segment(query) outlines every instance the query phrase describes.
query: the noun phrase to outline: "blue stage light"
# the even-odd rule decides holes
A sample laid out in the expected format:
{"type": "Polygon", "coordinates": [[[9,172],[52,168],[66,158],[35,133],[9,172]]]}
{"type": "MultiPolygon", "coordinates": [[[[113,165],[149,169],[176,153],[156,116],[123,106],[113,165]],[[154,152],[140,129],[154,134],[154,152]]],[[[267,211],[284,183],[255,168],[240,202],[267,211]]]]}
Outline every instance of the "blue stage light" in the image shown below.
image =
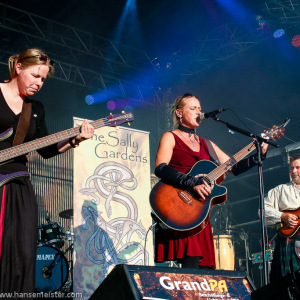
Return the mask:
{"type": "Polygon", "coordinates": [[[91,95],[87,95],[85,98],[85,100],[88,105],[92,105],[94,102],[95,101],[93,96],[91,95]]]}
{"type": "Polygon", "coordinates": [[[278,38],[284,35],[285,33],[284,29],[280,29],[276,30],[273,34],[274,39],[275,38],[278,38]]]}

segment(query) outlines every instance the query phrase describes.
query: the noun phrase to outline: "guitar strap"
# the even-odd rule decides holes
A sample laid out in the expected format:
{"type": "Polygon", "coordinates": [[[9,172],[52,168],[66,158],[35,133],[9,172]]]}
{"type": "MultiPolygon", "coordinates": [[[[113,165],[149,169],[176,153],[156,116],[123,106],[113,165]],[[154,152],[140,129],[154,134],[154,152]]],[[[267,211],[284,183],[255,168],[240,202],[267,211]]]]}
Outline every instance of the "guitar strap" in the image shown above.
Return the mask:
{"type": "Polygon", "coordinates": [[[13,142],[13,146],[15,146],[23,143],[29,127],[31,117],[32,103],[29,99],[26,98],[23,103],[21,114],[19,120],[17,127],[15,136],[13,142]]]}
{"type": "Polygon", "coordinates": [[[218,157],[213,146],[211,141],[207,139],[204,139],[207,145],[211,159],[212,157],[214,161],[219,167],[220,163],[218,157]]]}

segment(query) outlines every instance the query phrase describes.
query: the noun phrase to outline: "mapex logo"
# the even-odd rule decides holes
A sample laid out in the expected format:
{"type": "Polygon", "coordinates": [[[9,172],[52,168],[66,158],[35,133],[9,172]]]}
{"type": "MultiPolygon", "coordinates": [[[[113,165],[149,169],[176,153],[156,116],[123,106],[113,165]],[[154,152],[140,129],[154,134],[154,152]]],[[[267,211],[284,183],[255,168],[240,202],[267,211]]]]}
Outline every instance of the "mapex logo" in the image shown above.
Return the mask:
{"type": "Polygon", "coordinates": [[[55,254],[38,254],[37,256],[37,260],[54,260],[55,258],[55,254]]]}
{"type": "Polygon", "coordinates": [[[164,276],[160,277],[159,281],[162,287],[168,290],[175,290],[173,289],[180,290],[209,291],[214,291],[217,287],[221,293],[225,292],[229,292],[228,291],[227,285],[225,280],[220,280],[218,281],[213,279],[209,279],[208,281],[204,278],[202,282],[193,282],[183,281],[173,280],[169,277],[167,276],[164,276]]]}

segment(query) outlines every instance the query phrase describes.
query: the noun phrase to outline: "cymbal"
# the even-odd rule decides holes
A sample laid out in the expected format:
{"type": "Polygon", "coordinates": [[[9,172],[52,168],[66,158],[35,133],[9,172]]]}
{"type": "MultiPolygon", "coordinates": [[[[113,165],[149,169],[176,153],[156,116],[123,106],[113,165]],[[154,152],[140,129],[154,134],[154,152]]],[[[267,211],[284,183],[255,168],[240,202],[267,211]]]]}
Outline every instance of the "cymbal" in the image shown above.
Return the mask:
{"type": "Polygon", "coordinates": [[[70,219],[73,217],[73,209],[69,209],[65,210],[59,213],[59,215],[61,218],[70,219]]]}

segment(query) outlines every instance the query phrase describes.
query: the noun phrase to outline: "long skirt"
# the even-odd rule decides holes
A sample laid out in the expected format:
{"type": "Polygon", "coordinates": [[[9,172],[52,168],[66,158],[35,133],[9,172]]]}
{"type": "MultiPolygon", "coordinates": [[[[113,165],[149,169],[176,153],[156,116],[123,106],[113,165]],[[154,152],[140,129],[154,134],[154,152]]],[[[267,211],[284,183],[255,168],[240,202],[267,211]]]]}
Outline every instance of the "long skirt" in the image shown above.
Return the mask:
{"type": "Polygon", "coordinates": [[[0,198],[2,211],[0,213],[2,220],[0,218],[0,228],[3,232],[2,239],[1,253],[0,264],[0,290],[2,293],[6,292],[15,293],[33,293],[35,290],[35,271],[36,253],[38,233],[38,208],[33,188],[29,178],[21,178],[10,182],[6,185],[0,188],[0,198]],[[4,205],[3,201],[5,201],[5,214],[3,210],[4,205]]]}
{"type": "Polygon", "coordinates": [[[155,239],[155,262],[172,261],[176,261],[181,263],[183,258],[187,257],[200,256],[199,266],[203,266],[208,267],[214,269],[216,268],[215,258],[215,254],[213,238],[210,221],[205,228],[199,233],[193,236],[182,238],[178,238],[172,234],[172,231],[168,229],[164,229],[159,226],[160,225],[156,226],[155,239]]]}

